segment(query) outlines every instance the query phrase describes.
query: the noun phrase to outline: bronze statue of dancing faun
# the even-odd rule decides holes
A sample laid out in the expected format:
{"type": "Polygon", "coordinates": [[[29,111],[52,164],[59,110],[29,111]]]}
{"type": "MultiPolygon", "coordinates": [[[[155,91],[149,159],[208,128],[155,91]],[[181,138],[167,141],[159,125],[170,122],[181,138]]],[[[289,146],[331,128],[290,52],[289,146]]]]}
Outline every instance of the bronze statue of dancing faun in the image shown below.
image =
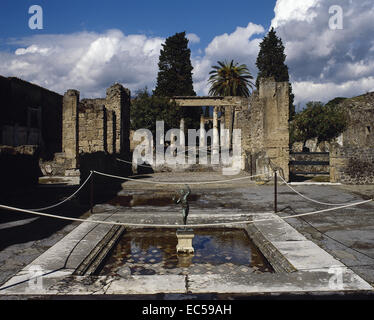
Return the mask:
{"type": "Polygon", "coordinates": [[[179,190],[179,199],[176,200],[176,198],[174,195],[173,200],[176,204],[181,204],[182,206],[182,210],[183,224],[186,225],[187,225],[187,220],[189,212],[188,196],[191,194],[191,191],[188,185],[186,185],[186,189],[183,189],[179,190]]]}

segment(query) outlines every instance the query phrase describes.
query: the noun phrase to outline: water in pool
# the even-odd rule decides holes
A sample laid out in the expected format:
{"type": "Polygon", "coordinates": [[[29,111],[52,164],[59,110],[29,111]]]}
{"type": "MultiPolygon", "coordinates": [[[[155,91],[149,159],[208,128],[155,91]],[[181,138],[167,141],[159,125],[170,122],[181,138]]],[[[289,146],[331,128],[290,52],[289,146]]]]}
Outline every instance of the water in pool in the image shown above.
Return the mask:
{"type": "Polygon", "coordinates": [[[128,273],[133,275],[176,274],[182,275],[189,274],[218,274],[227,273],[236,274],[240,273],[249,274],[254,273],[275,272],[265,258],[251,240],[243,229],[194,229],[195,236],[193,242],[195,253],[191,255],[176,254],[177,239],[175,230],[169,229],[135,229],[124,234],[98,273],[102,275],[114,275],[121,274],[120,270],[126,268],[128,273]]]}

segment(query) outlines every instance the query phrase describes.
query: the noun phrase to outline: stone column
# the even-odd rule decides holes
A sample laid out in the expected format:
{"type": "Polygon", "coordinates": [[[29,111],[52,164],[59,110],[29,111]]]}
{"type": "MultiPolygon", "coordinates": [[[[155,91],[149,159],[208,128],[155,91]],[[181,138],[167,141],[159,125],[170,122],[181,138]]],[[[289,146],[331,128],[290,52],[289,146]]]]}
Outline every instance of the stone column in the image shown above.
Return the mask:
{"type": "Polygon", "coordinates": [[[206,147],[205,143],[206,139],[205,130],[205,120],[204,115],[201,115],[200,122],[200,146],[201,148],[205,148],[206,147]]]}
{"type": "Polygon", "coordinates": [[[184,118],[181,118],[180,122],[180,126],[181,134],[179,142],[181,146],[185,146],[185,122],[184,118]]]}
{"type": "Polygon", "coordinates": [[[78,115],[79,95],[80,95],[79,91],[73,90],[69,90],[64,94],[63,101],[63,107],[62,140],[62,150],[65,154],[65,158],[69,160],[70,164],[70,169],[74,169],[78,168],[79,150],[79,119],[78,115]]]}
{"type": "Polygon", "coordinates": [[[229,148],[231,148],[231,141],[233,125],[232,122],[232,107],[225,107],[225,126],[229,131],[229,135],[228,139],[229,143],[229,148]]]}
{"type": "Polygon", "coordinates": [[[219,142],[218,123],[218,109],[219,108],[215,107],[213,109],[213,135],[212,152],[213,156],[217,156],[219,153],[219,142]]]}
{"type": "Polygon", "coordinates": [[[230,145],[230,133],[228,129],[226,128],[225,124],[225,120],[223,117],[225,116],[221,116],[220,127],[221,146],[221,152],[223,148],[224,149],[229,149],[230,145]]]}
{"type": "Polygon", "coordinates": [[[174,149],[173,152],[173,157],[176,157],[177,153],[177,150],[173,148],[177,147],[176,146],[176,141],[178,138],[176,134],[175,136],[175,131],[173,132],[171,132],[170,139],[170,147],[174,149]]]}

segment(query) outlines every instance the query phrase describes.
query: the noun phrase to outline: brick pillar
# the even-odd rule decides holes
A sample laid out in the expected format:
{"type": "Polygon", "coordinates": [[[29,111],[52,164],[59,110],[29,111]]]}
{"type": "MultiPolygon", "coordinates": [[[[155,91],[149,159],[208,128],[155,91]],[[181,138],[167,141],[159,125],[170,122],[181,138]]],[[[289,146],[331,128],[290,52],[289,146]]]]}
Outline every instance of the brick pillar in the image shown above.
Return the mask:
{"type": "Polygon", "coordinates": [[[107,152],[110,154],[115,154],[116,152],[115,148],[116,144],[116,138],[115,140],[116,132],[116,121],[115,112],[111,110],[108,111],[106,108],[107,121],[106,129],[107,133],[106,136],[107,140],[106,144],[107,146],[107,152]]]}
{"type": "Polygon", "coordinates": [[[264,147],[267,156],[275,166],[280,167],[284,176],[285,180],[289,181],[289,129],[288,125],[289,115],[289,86],[288,82],[277,82],[272,78],[267,78],[265,79],[260,79],[259,94],[259,99],[263,106],[263,115],[264,119],[263,123],[264,143],[264,147]]]}
{"type": "Polygon", "coordinates": [[[107,89],[106,96],[106,109],[114,111],[116,121],[115,122],[115,144],[113,152],[121,154],[128,158],[130,151],[130,142],[129,138],[130,134],[130,98],[131,94],[130,91],[119,84],[115,84],[107,89]]]}
{"type": "Polygon", "coordinates": [[[70,169],[76,169],[79,165],[78,161],[79,161],[79,119],[78,115],[79,95],[80,95],[79,91],[73,90],[69,90],[64,94],[63,101],[63,108],[62,141],[62,150],[65,154],[65,158],[70,161],[70,169]]]}

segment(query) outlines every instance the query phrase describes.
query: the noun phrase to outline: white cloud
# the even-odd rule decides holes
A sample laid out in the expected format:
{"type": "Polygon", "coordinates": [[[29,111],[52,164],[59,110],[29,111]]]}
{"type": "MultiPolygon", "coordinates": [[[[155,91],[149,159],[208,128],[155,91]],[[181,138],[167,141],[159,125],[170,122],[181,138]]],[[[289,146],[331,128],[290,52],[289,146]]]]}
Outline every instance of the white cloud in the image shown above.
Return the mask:
{"type": "Polygon", "coordinates": [[[41,35],[20,39],[12,44],[20,47],[13,54],[1,53],[0,74],[7,76],[16,76],[46,87],[51,90],[62,93],[71,88],[80,90],[82,97],[105,96],[105,89],[115,82],[119,82],[134,91],[146,86],[153,88],[158,69],[158,59],[163,39],[158,37],[147,37],[143,35],[124,35],[120,30],[110,30],[104,33],[95,33],[85,32],[63,35],[41,35]]]}
{"type": "Polygon", "coordinates": [[[16,55],[22,55],[30,53],[33,54],[38,53],[42,55],[47,55],[50,50],[49,48],[40,48],[36,45],[32,45],[27,48],[26,49],[22,48],[17,49],[15,52],[16,55]]]}
{"type": "MultiPolygon", "coordinates": [[[[274,10],[275,14],[272,23],[285,46],[289,70],[297,103],[304,103],[310,100],[318,100],[325,101],[336,96],[344,96],[348,97],[374,90],[373,76],[374,70],[374,43],[372,36],[372,23],[374,12],[372,0],[353,1],[347,0],[340,0],[339,5],[343,8],[344,18],[344,30],[329,30],[329,7],[336,4],[336,0],[277,0],[274,10]]],[[[18,48],[12,53],[0,51],[0,74],[7,76],[16,76],[61,93],[71,88],[79,89],[84,97],[104,96],[106,88],[115,82],[119,82],[134,91],[147,86],[152,89],[157,78],[159,53],[164,39],[159,37],[142,35],[126,35],[118,30],[111,30],[102,33],[84,32],[61,35],[39,35],[13,40],[10,44],[18,48]]],[[[259,49],[259,44],[265,34],[265,29],[260,25],[250,23],[245,27],[238,26],[233,32],[215,36],[205,48],[195,45],[200,43],[200,37],[192,32],[186,35],[192,45],[192,56],[194,88],[198,95],[208,95],[208,80],[211,67],[221,60],[233,60],[246,64],[254,77],[258,74],[255,64],[259,49]]]]}
{"type": "Polygon", "coordinates": [[[186,36],[186,37],[189,41],[191,43],[200,43],[200,36],[199,38],[196,34],[192,33],[188,33],[186,36]]]}
{"type": "Polygon", "coordinates": [[[301,81],[293,83],[293,88],[295,92],[302,93],[303,102],[314,101],[324,101],[326,102],[336,97],[348,97],[360,95],[369,92],[373,91],[374,85],[374,76],[370,76],[357,80],[347,81],[339,84],[331,82],[324,83],[320,83],[311,81],[301,81]]]}
{"type": "Polygon", "coordinates": [[[194,85],[195,91],[202,95],[207,95],[209,91],[208,80],[210,71],[212,66],[217,64],[217,61],[226,60],[230,61],[233,60],[242,64],[246,64],[254,77],[256,76],[257,70],[255,66],[255,62],[258,54],[260,38],[253,38],[253,36],[264,33],[264,29],[262,26],[250,23],[245,28],[241,27],[237,27],[235,31],[230,34],[226,33],[215,37],[206,48],[204,56],[193,57],[192,62],[194,68],[193,73],[194,85]]]}
{"type": "Polygon", "coordinates": [[[369,91],[374,91],[374,85],[371,76],[374,72],[374,57],[372,37],[372,22],[374,11],[372,0],[353,1],[349,0],[306,0],[302,1],[282,0],[277,0],[274,18],[271,25],[276,28],[277,33],[282,39],[286,49],[287,61],[296,98],[296,102],[304,103],[310,100],[318,100],[325,101],[336,96],[344,96],[349,97],[369,91]],[[343,30],[330,30],[329,25],[329,20],[332,16],[329,12],[330,6],[339,4],[343,10],[343,30]]]}
{"type": "Polygon", "coordinates": [[[310,22],[317,16],[317,13],[312,9],[318,5],[318,0],[304,0],[300,1],[290,0],[284,0],[280,1],[277,1],[274,11],[275,12],[275,16],[271,24],[275,28],[276,28],[282,25],[287,24],[291,20],[310,22]]]}

